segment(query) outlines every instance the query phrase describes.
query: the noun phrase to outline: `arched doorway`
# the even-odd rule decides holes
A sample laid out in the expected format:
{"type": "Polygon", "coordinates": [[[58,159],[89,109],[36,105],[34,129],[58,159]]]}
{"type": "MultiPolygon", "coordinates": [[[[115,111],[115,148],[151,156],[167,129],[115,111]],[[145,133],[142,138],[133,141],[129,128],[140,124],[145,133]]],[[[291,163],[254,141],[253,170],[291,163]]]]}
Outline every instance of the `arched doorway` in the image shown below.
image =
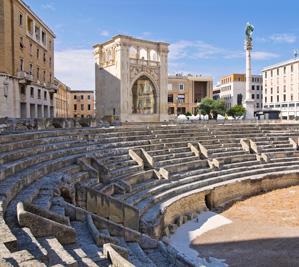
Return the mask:
{"type": "Polygon", "coordinates": [[[133,100],[132,113],[139,114],[153,114],[157,112],[156,107],[156,92],[155,87],[153,83],[149,78],[144,75],[143,75],[135,81],[132,88],[133,100]]]}

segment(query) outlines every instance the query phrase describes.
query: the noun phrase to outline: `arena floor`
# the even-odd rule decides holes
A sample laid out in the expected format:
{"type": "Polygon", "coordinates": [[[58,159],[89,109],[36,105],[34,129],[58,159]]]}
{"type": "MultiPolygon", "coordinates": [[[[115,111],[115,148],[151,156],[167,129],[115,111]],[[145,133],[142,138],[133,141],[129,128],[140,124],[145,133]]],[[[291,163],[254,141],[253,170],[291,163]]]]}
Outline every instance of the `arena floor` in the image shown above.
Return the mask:
{"type": "Polygon", "coordinates": [[[277,190],[242,201],[236,203],[228,209],[219,213],[233,222],[225,225],[204,233],[192,241],[192,247],[199,251],[201,257],[207,258],[211,256],[219,259],[223,259],[230,266],[299,266],[299,186],[295,186],[289,188],[277,190]]]}

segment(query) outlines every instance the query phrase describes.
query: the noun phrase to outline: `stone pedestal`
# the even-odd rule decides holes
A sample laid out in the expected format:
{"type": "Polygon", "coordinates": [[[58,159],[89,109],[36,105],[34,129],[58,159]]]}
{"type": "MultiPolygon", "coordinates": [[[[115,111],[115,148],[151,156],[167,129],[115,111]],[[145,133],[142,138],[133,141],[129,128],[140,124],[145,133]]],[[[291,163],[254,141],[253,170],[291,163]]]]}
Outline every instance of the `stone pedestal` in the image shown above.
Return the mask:
{"type": "Polygon", "coordinates": [[[254,116],[255,102],[254,100],[246,100],[244,104],[244,106],[246,110],[245,120],[246,119],[247,119],[251,120],[255,118],[254,116]]]}

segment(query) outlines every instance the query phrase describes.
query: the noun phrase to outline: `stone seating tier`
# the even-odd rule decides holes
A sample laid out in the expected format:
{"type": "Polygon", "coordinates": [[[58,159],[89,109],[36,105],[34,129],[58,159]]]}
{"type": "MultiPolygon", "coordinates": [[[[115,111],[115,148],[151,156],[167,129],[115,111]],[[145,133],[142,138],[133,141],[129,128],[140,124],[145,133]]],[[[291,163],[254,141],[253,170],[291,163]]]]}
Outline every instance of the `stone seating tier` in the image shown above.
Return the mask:
{"type": "MultiPolygon", "coordinates": [[[[297,183],[295,174],[299,163],[298,141],[299,125],[286,124],[282,125],[264,125],[259,123],[239,125],[217,124],[194,124],[171,126],[162,125],[106,128],[82,128],[26,132],[0,135],[0,239],[0,255],[4,264],[14,263],[37,266],[57,265],[66,266],[107,266],[120,261],[137,266],[194,266],[188,260],[161,241],[155,241],[155,246],[145,247],[151,239],[144,236],[140,232],[160,239],[177,222],[185,222],[192,217],[195,212],[211,207],[207,191],[228,185],[233,186],[238,182],[281,172],[290,173],[293,178],[286,178],[284,183],[277,178],[270,179],[273,187],[297,183]],[[106,195],[116,214],[128,204],[132,205],[140,211],[140,231],[125,229],[113,216],[107,220],[79,207],[80,186],[88,186],[106,195]],[[66,243],[62,236],[54,237],[50,229],[64,228],[71,238],[66,243]],[[185,206],[185,199],[193,196],[194,192],[203,192],[203,202],[192,202],[185,206]],[[132,157],[128,152],[132,150],[142,149],[146,152],[140,159],[132,157]],[[81,165],[80,159],[93,158],[99,165],[81,165]],[[96,222],[92,232],[87,225],[87,214],[96,222]],[[43,232],[34,228],[39,222],[46,222],[43,232]],[[20,212],[19,221],[17,215],[17,203],[25,203],[23,210],[19,208],[20,212]],[[66,218],[70,223],[63,226],[59,218],[66,218]],[[248,149],[240,143],[241,139],[248,140],[248,149]],[[121,205],[112,205],[116,198],[121,205]],[[36,218],[36,224],[27,223],[36,218]],[[102,177],[104,168],[107,173],[106,177],[102,177]],[[206,150],[201,151],[199,144],[206,150]],[[30,204],[37,208],[32,210],[30,204]],[[69,202],[73,204],[71,210],[69,202]]],[[[229,195],[215,193],[212,199],[216,204],[222,202],[216,198],[222,195],[223,201],[229,195]]],[[[246,185],[238,191],[246,195],[246,191],[250,186],[246,185]]]]}

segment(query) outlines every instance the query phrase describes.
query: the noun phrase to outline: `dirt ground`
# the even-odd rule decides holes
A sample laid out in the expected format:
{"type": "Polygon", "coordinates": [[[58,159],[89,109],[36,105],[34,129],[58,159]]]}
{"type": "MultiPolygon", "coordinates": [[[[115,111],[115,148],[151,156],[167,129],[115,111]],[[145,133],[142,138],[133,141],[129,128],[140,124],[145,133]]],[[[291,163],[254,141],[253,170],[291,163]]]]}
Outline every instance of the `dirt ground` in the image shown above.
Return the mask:
{"type": "Polygon", "coordinates": [[[211,256],[220,259],[224,259],[229,266],[269,266],[273,267],[280,266],[284,267],[291,266],[299,266],[299,185],[285,189],[277,190],[242,201],[237,202],[231,207],[220,214],[231,220],[231,224],[224,225],[218,228],[205,233],[192,241],[192,247],[199,251],[201,257],[206,257],[211,256]]]}

